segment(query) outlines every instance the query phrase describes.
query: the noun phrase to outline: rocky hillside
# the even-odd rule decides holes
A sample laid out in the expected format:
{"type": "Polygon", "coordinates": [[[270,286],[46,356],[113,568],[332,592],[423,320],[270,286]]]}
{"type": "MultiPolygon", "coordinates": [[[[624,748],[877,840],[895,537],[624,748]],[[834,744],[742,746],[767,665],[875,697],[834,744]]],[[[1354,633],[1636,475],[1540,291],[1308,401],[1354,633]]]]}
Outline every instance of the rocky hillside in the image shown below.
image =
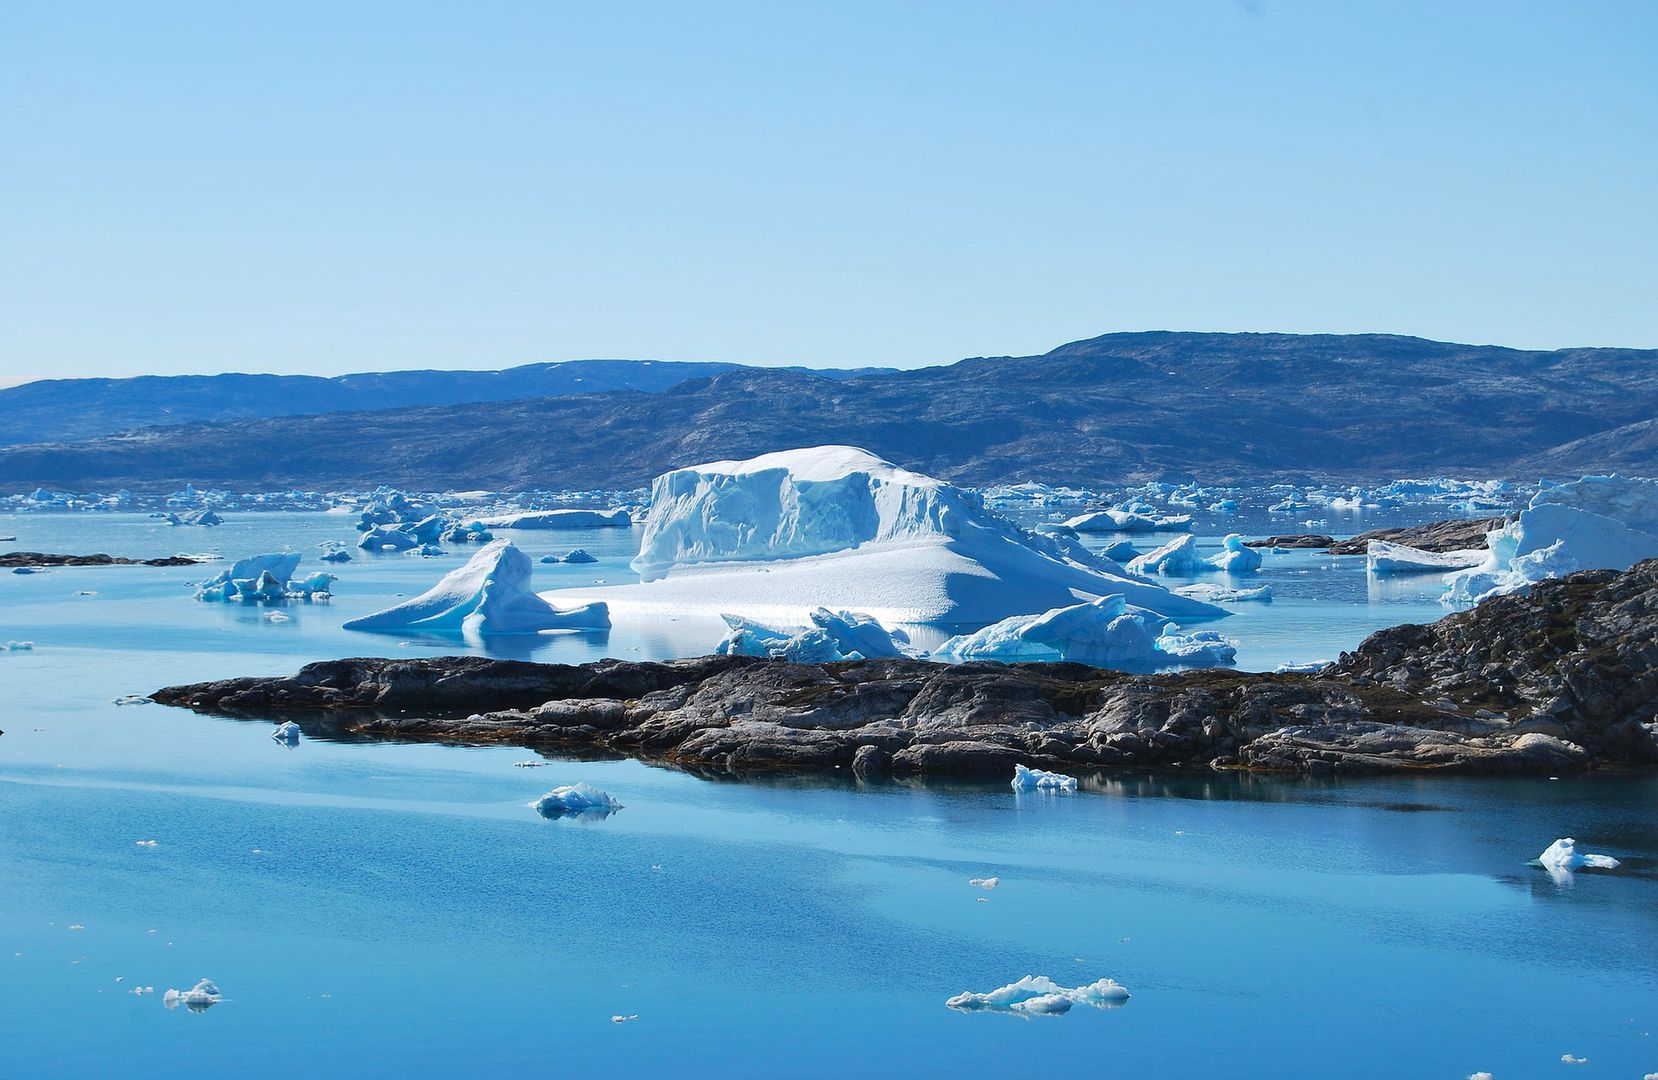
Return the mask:
{"type": "Polygon", "coordinates": [[[1016,762],[1070,771],[1124,765],[1342,772],[1405,770],[1544,772],[1658,765],[1658,559],[1624,573],[1598,570],[1540,584],[1529,595],[1497,598],[1429,625],[1384,629],[1317,676],[1210,671],[1139,677],[1075,664],[940,664],[911,660],[873,660],[813,666],[727,656],[653,664],[613,660],[571,667],[462,657],[409,660],[357,659],[313,663],[291,677],[236,679],[160,690],[155,700],[211,712],[270,720],[293,718],[312,735],[399,740],[433,739],[526,745],[553,753],[626,755],[700,771],[851,768],[860,776],[1009,776],[1016,762]]]}

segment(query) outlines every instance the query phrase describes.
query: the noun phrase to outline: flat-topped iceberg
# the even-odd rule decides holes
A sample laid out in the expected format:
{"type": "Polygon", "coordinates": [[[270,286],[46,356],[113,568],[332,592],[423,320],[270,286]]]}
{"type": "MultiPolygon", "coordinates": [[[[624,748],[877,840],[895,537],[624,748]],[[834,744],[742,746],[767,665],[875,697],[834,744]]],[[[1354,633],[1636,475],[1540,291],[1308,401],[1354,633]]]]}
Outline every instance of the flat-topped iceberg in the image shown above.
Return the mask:
{"type": "Polygon", "coordinates": [[[1489,553],[1484,549],[1468,549],[1445,552],[1432,552],[1382,540],[1372,539],[1367,542],[1367,571],[1374,576],[1402,576],[1426,573],[1446,573],[1483,565],[1489,553]]]}
{"type": "Polygon", "coordinates": [[[1062,1015],[1078,1004],[1101,1008],[1109,1008],[1122,1005],[1131,997],[1126,988],[1108,977],[1079,987],[1063,987],[1047,976],[1025,976],[1015,982],[985,993],[966,992],[953,996],[946,1001],[947,1007],[964,1011],[995,1011],[1026,1015],[1062,1015]]]}
{"type": "Polygon", "coordinates": [[[632,516],[627,510],[555,509],[551,510],[528,511],[479,519],[485,528],[498,529],[542,530],[632,526],[632,516]]]}
{"type": "Polygon", "coordinates": [[[1127,508],[1109,508],[1078,515],[1066,521],[1065,526],[1079,532],[1122,532],[1135,533],[1165,531],[1185,531],[1191,529],[1191,519],[1189,515],[1163,515],[1148,511],[1144,512],[1127,508]]]}
{"type": "Polygon", "coordinates": [[[1232,588],[1227,586],[1205,582],[1176,587],[1174,591],[1182,595],[1212,603],[1251,602],[1271,602],[1273,598],[1273,588],[1270,584],[1247,588],[1232,588]]]}
{"type": "Polygon", "coordinates": [[[536,595],[530,588],[533,566],[528,556],[507,540],[495,540],[476,552],[466,565],[451,572],[424,594],[382,611],[345,622],[346,630],[424,630],[458,632],[479,635],[533,633],[549,630],[603,630],[611,626],[605,604],[593,603],[562,609],[536,595]]]}
{"type": "Polygon", "coordinates": [[[936,649],[939,656],[957,660],[1042,661],[1074,661],[1107,667],[1142,669],[1173,665],[1212,666],[1231,662],[1235,655],[1235,644],[1211,632],[1195,635],[1164,634],[1170,621],[1156,613],[1129,606],[1119,594],[1032,615],[1012,616],[972,633],[951,638],[936,649]]]}
{"type": "Polygon", "coordinates": [[[1074,538],[1029,532],[985,507],[977,496],[850,446],[825,446],[679,469],[656,478],[638,555],[632,565],[644,580],[640,585],[577,588],[558,595],[608,601],[618,611],[716,614],[730,611],[769,622],[800,623],[819,608],[862,612],[888,626],[906,623],[985,623],[1015,614],[1117,595],[1139,608],[1186,621],[1224,617],[1225,610],[1174,593],[1090,552],[1074,538]]]}
{"type": "Polygon", "coordinates": [[[1542,487],[1517,519],[1487,534],[1487,553],[1484,563],[1448,575],[1446,603],[1471,604],[1487,597],[1525,590],[1533,583],[1582,570],[1601,569],[1625,570],[1640,561],[1658,556],[1658,479],[1592,475],[1571,483],[1542,487]]]}

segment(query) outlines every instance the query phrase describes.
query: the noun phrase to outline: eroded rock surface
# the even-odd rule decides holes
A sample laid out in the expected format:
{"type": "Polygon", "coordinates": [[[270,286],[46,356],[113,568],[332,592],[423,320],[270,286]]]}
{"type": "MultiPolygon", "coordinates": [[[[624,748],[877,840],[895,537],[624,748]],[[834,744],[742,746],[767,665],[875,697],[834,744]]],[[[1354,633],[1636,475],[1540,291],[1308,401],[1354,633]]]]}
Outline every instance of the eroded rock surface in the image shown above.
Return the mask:
{"type": "Polygon", "coordinates": [[[724,655],[656,663],[611,660],[576,666],[458,657],[338,660],[314,663],[287,677],[234,679],[161,689],[155,700],[226,715],[295,719],[304,729],[338,737],[507,743],[563,753],[627,755],[701,771],[850,769],[859,777],[1009,775],[1015,761],[1059,771],[1133,765],[1343,772],[1406,770],[1550,772],[1658,764],[1658,559],[1624,572],[1594,571],[1539,584],[1527,595],[1496,598],[1428,625],[1384,629],[1317,675],[1211,671],[1135,676],[1076,664],[937,664],[904,657],[814,665],[724,655]]]}

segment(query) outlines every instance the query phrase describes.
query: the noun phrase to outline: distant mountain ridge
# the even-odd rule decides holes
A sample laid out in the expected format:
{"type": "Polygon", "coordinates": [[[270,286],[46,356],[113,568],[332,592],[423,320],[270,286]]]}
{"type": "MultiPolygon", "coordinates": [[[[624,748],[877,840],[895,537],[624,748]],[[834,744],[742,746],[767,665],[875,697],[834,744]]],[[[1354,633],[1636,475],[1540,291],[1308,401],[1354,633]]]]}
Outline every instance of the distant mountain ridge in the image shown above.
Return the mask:
{"type": "MultiPolygon", "coordinates": [[[[740,367],[734,363],[606,359],[592,359],[532,364],[497,370],[410,370],[332,376],[227,374],[42,380],[0,390],[0,446],[91,438],[153,426],[259,417],[310,415],[380,409],[524,399],[621,390],[659,392],[689,379],[704,378],[740,367]]],[[[884,369],[860,369],[856,372],[824,371],[825,378],[884,369]]]]}
{"type": "Polygon", "coordinates": [[[1597,471],[1658,472],[1658,351],[1619,349],[1518,350],[1387,335],[1220,334],[1155,332],[1110,335],[1064,345],[1042,356],[967,359],[949,366],[828,378],[798,371],[736,367],[652,393],[636,391],[177,426],[84,441],[0,449],[0,491],[46,486],[72,490],[172,490],[187,481],[246,490],[393,484],[421,489],[632,487],[671,467],[823,443],[851,443],[931,475],[975,485],[1027,480],[1080,485],[1187,476],[1218,483],[1270,480],[1378,480],[1428,474],[1521,478],[1597,471]]]}

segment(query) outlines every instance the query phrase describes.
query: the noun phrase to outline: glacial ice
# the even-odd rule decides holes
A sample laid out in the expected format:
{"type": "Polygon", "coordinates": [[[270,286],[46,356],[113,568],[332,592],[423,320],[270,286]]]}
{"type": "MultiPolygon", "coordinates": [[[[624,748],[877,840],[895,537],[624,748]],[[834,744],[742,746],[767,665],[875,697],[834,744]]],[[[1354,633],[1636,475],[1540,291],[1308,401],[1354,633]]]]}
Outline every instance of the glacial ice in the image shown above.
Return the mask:
{"type": "Polygon", "coordinates": [[[529,805],[544,817],[555,818],[566,816],[604,816],[621,809],[622,805],[608,793],[584,782],[554,788],[529,805]]]}
{"type": "Polygon", "coordinates": [[[1236,646],[1212,633],[1186,636],[1162,633],[1170,621],[1152,612],[1130,606],[1117,594],[1094,601],[1050,610],[1041,614],[1012,616],[974,632],[949,639],[936,649],[939,656],[958,660],[1043,661],[1067,660],[1109,667],[1145,668],[1177,663],[1206,665],[1231,662],[1236,646]],[[1225,647],[1232,651],[1222,658],[1225,647]]]}
{"type": "Polygon", "coordinates": [[[298,725],[291,721],[285,721],[274,729],[271,736],[273,740],[291,747],[297,746],[301,737],[301,731],[298,725]]]}
{"type": "Polygon", "coordinates": [[[1620,865],[1619,860],[1602,854],[1579,853],[1572,838],[1563,838],[1555,841],[1538,857],[1538,862],[1546,869],[1553,871],[1573,871],[1584,868],[1597,869],[1615,869],[1620,865]]]}
{"type": "Polygon", "coordinates": [[[1400,576],[1434,572],[1445,573],[1480,566],[1486,561],[1487,553],[1486,549],[1468,549],[1445,552],[1431,552],[1372,538],[1367,545],[1367,571],[1374,576],[1400,576]]]}
{"type": "Polygon", "coordinates": [[[408,529],[400,525],[387,524],[372,526],[361,538],[358,545],[360,549],[370,551],[402,551],[418,547],[421,542],[408,529]]]}
{"type": "Polygon", "coordinates": [[[1122,507],[1115,507],[1102,510],[1085,512],[1066,521],[1065,526],[1080,532],[1124,532],[1135,533],[1165,531],[1185,531],[1191,528],[1190,515],[1161,515],[1154,511],[1144,512],[1122,507]]]}
{"type": "Polygon", "coordinates": [[[1107,977],[1079,987],[1063,987],[1047,976],[1025,976],[1015,982],[985,993],[965,992],[949,998],[945,1004],[950,1008],[965,1011],[995,1011],[1026,1015],[1062,1015],[1078,1004],[1101,1008],[1120,1006],[1130,998],[1129,992],[1120,984],[1107,977]]]}
{"type": "Polygon", "coordinates": [[[223,524],[223,519],[209,507],[195,511],[191,511],[181,514],[170,512],[165,514],[165,519],[169,526],[196,526],[209,527],[223,524]]]}
{"type": "Polygon", "coordinates": [[[586,551],[578,548],[573,549],[563,556],[562,561],[569,564],[586,564],[598,562],[597,558],[586,551]]]}
{"type": "Polygon", "coordinates": [[[1257,571],[1262,566],[1262,557],[1258,550],[1246,546],[1243,536],[1236,534],[1228,534],[1223,541],[1222,550],[1204,561],[1210,566],[1228,573],[1247,573],[1257,571]]]}
{"type": "Polygon", "coordinates": [[[1490,596],[1523,591],[1535,582],[1589,569],[1626,569],[1642,559],[1658,557],[1658,479],[1595,476],[1540,489],[1517,520],[1487,534],[1487,555],[1482,564],[1447,575],[1446,603],[1471,604],[1490,596]]]}
{"type": "Polygon", "coordinates": [[[773,628],[730,614],[722,615],[731,631],[715,650],[719,654],[781,658],[798,663],[817,663],[906,655],[908,635],[900,629],[887,630],[876,620],[864,614],[852,612],[833,612],[820,608],[810,614],[811,627],[787,630],[773,628]]]}
{"type": "Polygon", "coordinates": [[[1132,541],[1120,540],[1105,548],[1101,553],[1103,557],[1119,563],[1126,563],[1141,554],[1132,541]]]}
{"type": "Polygon", "coordinates": [[[489,529],[547,530],[632,526],[632,517],[628,510],[554,509],[552,510],[528,511],[480,519],[480,524],[489,529]]]}
{"type": "Polygon", "coordinates": [[[1234,588],[1212,583],[1195,583],[1188,585],[1175,587],[1174,591],[1179,594],[1212,603],[1239,602],[1271,602],[1273,598],[1273,586],[1265,585],[1248,588],[1234,588]]]}
{"type": "Polygon", "coordinates": [[[1227,612],[1127,574],[1115,563],[1090,552],[1075,538],[1031,532],[988,510],[977,496],[848,446],[825,446],[680,469],[657,477],[638,555],[632,565],[644,580],[640,585],[573,588],[556,595],[602,600],[640,614],[742,612],[746,617],[786,624],[803,622],[818,607],[862,612],[884,623],[984,623],[1037,608],[1064,606],[1106,595],[1122,595],[1131,605],[1189,621],[1223,617],[1227,612]]]}
{"type": "Polygon", "coordinates": [[[230,567],[199,585],[195,598],[205,601],[271,602],[285,598],[287,584],[297,568],[301,555],[295,551],[254,556],[239,560],[230,567]]]}
{"type": "Polygon", "coordinates": [[[202,1012],[222,1001],[221,991],[211,980],[203,978],[189,990],[168,989],[163,996],[163,1002],[166,1008],[175,1009],[181,1005],[193,1012],[202,1012]]]}
{"type": "Polygon", "coordinates": [[[1178,576],[1190,576],[1213,569],[1198,554],[1196,536],[1188,534],[1170,541],[1154,550],[1130,561],[1125,568],[1132,574],[1158,574],[1178,576]]]}
{"type": "Polygon", "coordinates": [[[382,611],[345,622],[344,628],[358,630],[406,630],[458,631],[478,635],[532,633],[547,630],[586,630],[609,629],[610,621],[605,603],[592,603],[563,610],[536,595],[530,588],[533,567],[528,557],[509,540],[495,540],[483,547],[463,566],[449,573],[426,593],[382,611]]]}
{"type": "Polygon", "coordinates": [[[1016,764],[1014,777],[1011,784],[1013,791],[1075,791],[1079,785],[1075,777],[1028,767],[1022,764],[1016,764]]]}

